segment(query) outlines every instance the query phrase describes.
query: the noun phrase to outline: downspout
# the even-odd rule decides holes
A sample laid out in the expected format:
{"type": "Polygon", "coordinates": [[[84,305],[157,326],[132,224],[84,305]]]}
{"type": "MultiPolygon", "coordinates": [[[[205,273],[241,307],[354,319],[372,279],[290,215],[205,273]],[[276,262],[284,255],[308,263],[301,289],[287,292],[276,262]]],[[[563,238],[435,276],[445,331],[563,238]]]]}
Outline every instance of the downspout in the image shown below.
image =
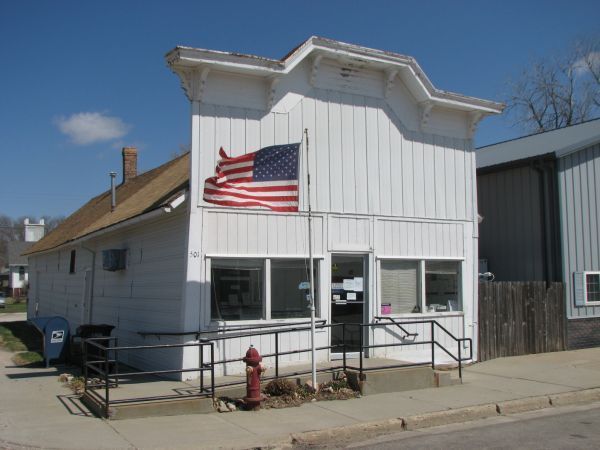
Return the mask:
{"type": "Polygon", "coordinates": [[[544,277],[547,287],[549,287],[550,283],[556,279],[555,275],[556,271],[555,242],[554,244],[555,233],[553,233],[555,214],[553,214],[554,204],[552,196],[554,190],[550,188],[550,183],[552,183],[553,167],[549,165],[547,161],[541,161],[533,165],[533,169],[538,173],[539,177],[540,201],[540,214],[542,222],[541,228],[543,245],[542,250],[544,277]]]}
{"type": "MultiPolygon", "coordinates": [[[[89,310],[88,314],[89,318],[89,323],[93,323],[92,316],[93,318],[93,303],[94,293],[95,273],[95,269],[96,251],[84,246],[82,242],[82,244],[80,244],[80,248],[89,252],[92,254],[91,275],[90,285],[89,310]]],[[[84,288],[85,290],[85,285],[84,288]]]]}

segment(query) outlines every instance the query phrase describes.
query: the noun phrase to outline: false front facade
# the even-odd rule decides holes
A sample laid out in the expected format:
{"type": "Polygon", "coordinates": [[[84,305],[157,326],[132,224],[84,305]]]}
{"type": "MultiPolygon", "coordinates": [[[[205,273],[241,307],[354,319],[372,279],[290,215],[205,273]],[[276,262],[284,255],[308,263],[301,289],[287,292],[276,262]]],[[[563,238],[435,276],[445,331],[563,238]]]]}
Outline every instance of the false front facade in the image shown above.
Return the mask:
{"type": "MultiPolygon", "coordinates": [[[[456,336],[475,338],[477,315],[477,226],[475,162],[471,137],[481,117],[500,112],[502,105],[436,90],[411,57],[407,57],[314,37],[280,60],[177,47],[166,56],[171,69],[178,74],[191,105],[192,144],[190,186],[190,223],[188,237],[187,282],[184,295],[186,329],[216,330],[229,327],[295,323],[309,317],[307,302],[309,239],[307,212],[310,204],[313,217],[312,246],[314,257],[317,318],[327,323],[370,323],[382,316],[409,319],[435,318],[456,336]],[[300,143],[298,212],[274,212],[258,209],[216,205],[203,199],[205,180],[214,177],[221,147],[230,158],[245,155],[266,147],[300,143]],[[307,187],[308,172],[311,180],[310,200],[307,187]]],[[[360,350],[361,342],[368,345],[403,339],[382,329],[361,333],[357,329],[344,337],[348,349],[360,350]]],[[[334,357],[341,338],[334,329],[317,332],[318,358],[324,360],[334,357]]],[[[429,346],[415,346],[397,350],[370,350],[370,355],[400,356],[411,361],[430,357],[429,346]]],[[[271,353],[271,344],[241,337],[238,342],[218,351],[242,354],[250,342],[271,353]]],[[[310,342],[308,332],[297,332],[286,339],[280,351],[291,351],[310,342]]],[[[415,323],[407,328],[428,340],[428,328],[415,323]]],[[[290,359],[307,359],[307,354],[290,355],[290,359]]],[[[189,354],[190,367],[196,356],[189,354]]]]}

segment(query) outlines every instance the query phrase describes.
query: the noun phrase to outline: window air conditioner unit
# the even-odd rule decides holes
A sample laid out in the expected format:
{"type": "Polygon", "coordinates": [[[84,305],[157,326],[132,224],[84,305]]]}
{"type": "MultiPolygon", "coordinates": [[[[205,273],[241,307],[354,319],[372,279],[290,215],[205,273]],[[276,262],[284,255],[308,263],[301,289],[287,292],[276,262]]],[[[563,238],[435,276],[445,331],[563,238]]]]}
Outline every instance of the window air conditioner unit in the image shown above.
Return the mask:
{"type": "Polygon", "coordinates": [[[103,269],[109,271],[113,271],[124,270],[126,267],[126,249],[108,249],[108,250],[102,250],[103,269]]]}

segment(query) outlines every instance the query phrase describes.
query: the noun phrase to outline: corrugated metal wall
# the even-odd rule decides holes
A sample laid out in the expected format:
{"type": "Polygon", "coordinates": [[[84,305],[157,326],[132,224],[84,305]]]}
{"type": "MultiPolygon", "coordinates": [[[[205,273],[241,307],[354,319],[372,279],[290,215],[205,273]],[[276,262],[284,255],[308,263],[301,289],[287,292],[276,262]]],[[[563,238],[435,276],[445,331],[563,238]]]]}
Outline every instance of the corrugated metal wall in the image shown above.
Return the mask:
{"type": "Polygon", "coordinates": [[[559,162],[559,179],[561,198],[561,219],[564,279],[566,283],[567,312],[569,318],[600,316],[600,306],[575,307],[573,297],[573,273],[577,271],[600,270],[600,144],[588,148],[561,158],[559,162]]]}
{"type": "Polygon", "coordinates": [[[524,281],[545,280],[544,267],[544,238],[541,202],[541,174],[529,165],[477,175],[478,203],[478,210],[484,221],[479,224],[479,259],[488,259],[488,269],[495,274],[497,281],[524,281]]]}

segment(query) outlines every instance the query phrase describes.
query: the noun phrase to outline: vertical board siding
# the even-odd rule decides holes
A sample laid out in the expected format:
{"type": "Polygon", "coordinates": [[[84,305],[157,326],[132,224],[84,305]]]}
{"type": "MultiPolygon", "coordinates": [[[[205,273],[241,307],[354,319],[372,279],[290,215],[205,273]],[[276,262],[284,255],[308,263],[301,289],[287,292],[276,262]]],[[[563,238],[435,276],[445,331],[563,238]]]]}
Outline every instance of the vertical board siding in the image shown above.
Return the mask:
{"type": "MultiPolygon", "coordinates": [[[[223,147],[229,155],[236,156],[255,151],[264,146],[302,141],[304,128],[309,130],[310,145],[309,160],[313,192],[313,211],[342,213],[466,220],[472,219],[472,201],[473,153],[469,141],[408,130],[383,99],[336,91],[315,88],[287,113],[266,112],[252,109],[202,104],[200,111],[200,141],[201,157],[198,189],[202,194],[203,180],[213,175],[219,147],[223,147]]],[[[306,188],[306,162],[304,154],[301,159],[301,196],[300,209],[307,210],[306,188]]]]}
{"type": "MultiPolygon", "coordinates": [[[[271,376],[275,374],[276,357],[267,355],[274,354],[276,349],[275,345],[276,333],[253,336],[215,340],[215,372],[217,376],[225,374],[232,375],[244,373],[245,367],[244,362],[227,362],[228,360],[237,359],[243,357],[251,344],[258,350],[263,357],[263,362],[271,376]]],[[[280,353],[289,351],[304,350],[304,352],[279,356],[280,373],[285,373],[285,367],[291,365],[310,361],[310,330],[302,331],[286,332],[278,334],[279,344],[278,349],[280,353]]],[[[325,331],[316,331],[316,347],[325,347],[329,345],[329,334],[325,331]]],[[[327,361],[328,355],[326,350],[316,351],[318,361],[327,361]]],[[[223,332],[213,334],[223,338],[223,332]]],[[[213,335],[208,333],[205,338],[210,339],[213,335]]],[[[276,331],[274,327],[269,331],[276,331]]]]}
{"type": "Polygon", "coordinates": [[[329,242],[328,249],[337,251],[348,250],[359,250],[366,251],[370,250],[372,246],[370,224],[370,219],[363,217],[353,217],[333,216],[328,217],[329,225],[329,242]]]}
{"type": "Polygon", "coordinates": [[[438,223],[405,221],[388,219],[377,219],[376,224],[376,238],[375,249],[378,256],[405,256],[428,257],[464,257],[464,226],[460,223],[438,223]]]}
{"type": "MultiPolygon", "coordinates": [[[[206,209],[203,239],[203,254],[220,254],[299,255],[308,254],[308,225],[306,216],[282,214],[257,213],[206,209]]],[[[314,244],[313,251],[317,254],[324,254],[326,247],[324,241],[324,219],[319,216],[313,216],[313,236],[314,244]]]]}
{"type": "MultiPolygon", "coordinates": [[[[402,324],[402,319],[396,319],[409,333],[417,333],[417,337],[407,337],[396,325],[383,322],[381,326],[374,328],[372,332],[372,338],[373,342],[390,345],[376,350],[374,356],[414,362],[431,362],[431,323],[425,322],[410,324],[402,324]]],[[[456,338],[464,338],[464,319],[462,315],[452,315],[438,316],[433,319],[445,328],[456,338]]],[[[454,339],[437,327],[435,327],[433,339],[453,355],[458,358],[458,345],[454,339]]],[[[435,347],[435,364],[455,363],[455,361],[441,349],[435,347]]],[[[468,356],[469,349],[463,347],[461,356],[468,356]]]]}
{"type": "Polygon", "coordinates": [[[569,318],[576,318],[595,317],[600,316],[600,306],[588,306],[576,307],[574,303],[573,290],[573,273],[581,271],[600,271],[600,145],[597,144],[572,154],[562,157],[559,161],[559,174],[561,233],[563,256],[563,279],[567,285],[566,290],[567,314],[569,318]]]}

